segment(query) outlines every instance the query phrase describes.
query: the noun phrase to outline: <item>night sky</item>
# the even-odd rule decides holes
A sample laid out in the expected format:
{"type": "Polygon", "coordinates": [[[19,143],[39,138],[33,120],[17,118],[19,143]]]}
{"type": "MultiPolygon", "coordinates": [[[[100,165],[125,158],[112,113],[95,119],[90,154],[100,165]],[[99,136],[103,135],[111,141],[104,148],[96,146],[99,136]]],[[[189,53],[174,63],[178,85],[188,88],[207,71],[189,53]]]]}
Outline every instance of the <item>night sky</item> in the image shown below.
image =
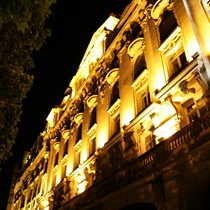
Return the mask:
{"type": "Polygon", "coordinates": [[[30,150],[30,149],[40,132],[44,130],[46,122],[46,118],[53,107],[60,104],[64,96],[64,92],[68,86],[70,81],[75,74],[93,34],[104,22],[108,18],[111,13],[117,14],[121,14],[126,6],[132,0],[102,0],[83,1],[58,0],[56,5],[55,3],[51,9],[52,13],[45,24],[52,30],[52,36],[46,40],[46,44],[42,47],[40,51],[34,53],[35,67],[32,71],[35,77],[34,83],[32,88],[29,92],[27,97],[23,103],[23,112],[19,126],[19,134],[13,149],[13,156],[6,162],[0,175],[0,209],[2,210],[6,209],[7,197],[8,191],[10,187],[10,183],[13,167],[15,163],[21,163],[24,151],[30,150]]]}

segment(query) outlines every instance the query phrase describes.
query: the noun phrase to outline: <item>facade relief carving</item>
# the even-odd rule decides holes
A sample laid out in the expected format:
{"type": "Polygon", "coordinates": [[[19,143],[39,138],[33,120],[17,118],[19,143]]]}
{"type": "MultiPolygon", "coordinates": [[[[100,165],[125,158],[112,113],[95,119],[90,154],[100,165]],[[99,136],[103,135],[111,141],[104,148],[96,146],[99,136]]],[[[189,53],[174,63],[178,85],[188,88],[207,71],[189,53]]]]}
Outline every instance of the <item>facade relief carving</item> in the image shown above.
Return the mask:
{"type": "Polygon", "coordinates": [[[132,160],[137,157],[138,149],[138,144],[137,146],[133,131],[132,132],[128,132],[124,134],[123,143],[124,154],[123,155],[127,163],[128,162],[132,160]]]}
{"type": "Polygon", "coordinates": [[[63,184],[63,191],[61,196],[62,198],[61,204],[63,204],[67,202],[70,198],[70,181],[65,178],[64,177],[63,184]]]}
{"type": "Polygon", "coordinates": [[[165,9],[170,10],[172,9],[173,5],[173,0],[158,0],[154,5],[151,11],[151,14],[152,18],[156,21],[156,25],[157,23],[158,25],[161,20],[161,17],[164,12],[165,9]]]}

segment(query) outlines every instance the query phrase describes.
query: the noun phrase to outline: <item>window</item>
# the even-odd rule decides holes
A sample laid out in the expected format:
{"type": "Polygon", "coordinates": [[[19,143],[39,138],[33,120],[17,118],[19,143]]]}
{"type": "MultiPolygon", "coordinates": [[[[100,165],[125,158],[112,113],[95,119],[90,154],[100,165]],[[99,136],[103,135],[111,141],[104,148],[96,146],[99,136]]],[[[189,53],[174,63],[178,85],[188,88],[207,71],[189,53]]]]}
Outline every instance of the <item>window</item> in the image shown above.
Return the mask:
{"type": "Polygon", "coordinates": [[[167,10],[163,13],[162,18],[162,20],[160,24],[159,23],[159,27],[160,39],[161,43],[165,41],[167,38],[173,31],[178,25],[175,17],[174,16],[172,9],[171,11],[167,10]]]}
{"type": "Polygon", "coordinates": [[[186,109],[187,113],[187,116],[189,120],[189,122],[193,122],[200,117],[206,114],[207,112],[207,107],[202,101],[202,99],[198,101],[195,102],[193,99],[190,99],[188,100],[183,104],[186,109]]]}
{"type": "Polygon", "coordinates": [[[90,127],[88,128],[91,128],[96,122],[96,116],[97,112],[96,111],[96,107],[94,107],[91,113],[90,123],[90,127]]]}
{"type": "Polygon", "coordinates": [[[147,107],[148,107],[151,102],[149,91],[147,88],[143,90],[142,91],[135,94],[136,96],[136,111],[137,115],[139,113],[147,107]]]}
{"type": "Polygon", "coordinates": [[[74,163],[73,168],[75,169],[79,166],[80,162],[81,147],[82,140],[80,139],[74,146],[74,163]]]}
{"type": "Polygon", "coordinates": [[[64,152],[63,157],[68,154],[68,141],[66,141],[64,147],[64,152]]]}
{"type": "Polygon", "coordinates": [[[165,70],[165,74],[167,82],[169,82],[176,76],[180,73],[187,64],[187,61],[184,50],[181,40],[181,30],[178,26],[165,41],[159,48],[163,56],[165,63],[166,68],[165,70]]]}
{"type": "Polygon", "coordinates": [[[80,140],[82,139],[82,123],[81,123],[78,128],[77,131],[76,143],[80,140]]]}
{"type": "Polygon", "coordinates": [[[115,83],[112,88],[111,98],[110,102],[110,106],[112,106],[116,101],[119,97],[119,85],[118,81],[116,82],[115,83]]]}
{"type": "Polygon", "coordinates": [[[74,159],[74,169],[75,169],[79,166],[80,160],[80,150],[75,150],[74,159]]]}
{"type": "Polygon", "coordinates": [[[145,140],[145,147],[146,151],[150,150],[151,149],[155,146],[155,142],[151,135],[150,135],[146,137],[145,140]]]}
{"type": "Polygon", "coordinates": [[[91,139],[90,137],[89,142],[89,156],[93,155],[95,151],[96,147],[96,138],[95,137],[91,139]]]}
{"type": "Polygon", "coordinates": [[[110,118],[110,137],[112,137],[118,133],[120,132],[120,99],[117,99],[117,100],[113,105],[108,111],[110,118]]]}
{"type": "Polygon", "coordinates": [[[58,154],[59,154],[56,150],[55,158],[54,167],[57,165],[58,165],[58,154]]]}
{"type": "Polygon", "coordinates": [[[135,63],[134,72],[134,81],[146,68],[146,64],[144,54],[143,52],[137,59],[135,63]]]}
{"type": "Polygon", "coordinates": [[[120,115],[117,115],[113,120],[113,132],[112,130],[113,135],[114,135],[120,132],[120,115]]]}
{"type": "Polygon", "coordinates": [[[134,90],[135,104],[136,115],[137,114],[138,114],[147,107],[151,102],[149,90],[148,83],[148,71],[149,70],[145,69],[144,70],[133,83],[132,86],[134,90]]]}
{"type": "Polygon", "coordinates": [[[168,75],[170,80],[174,78],[175,75],[176,77],[176,73],[179,73],[180,71],[181,70],[186,66],[187,62],[186,56],[185,55],[184,50],[182,46],[179,46],[177,50],[174,50],[174,52],[168,56],[168,75]]]}

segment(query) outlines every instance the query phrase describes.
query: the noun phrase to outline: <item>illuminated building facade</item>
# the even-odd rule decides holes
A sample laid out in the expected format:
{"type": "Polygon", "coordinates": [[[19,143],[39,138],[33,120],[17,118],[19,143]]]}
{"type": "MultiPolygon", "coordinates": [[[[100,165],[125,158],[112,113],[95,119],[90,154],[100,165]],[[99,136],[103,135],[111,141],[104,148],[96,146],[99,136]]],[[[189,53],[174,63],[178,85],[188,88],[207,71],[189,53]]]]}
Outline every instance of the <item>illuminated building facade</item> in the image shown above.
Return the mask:
{"type": "Polygon", "coordinates": [[[159,210],[198,210],[210,209],[210,136],[209,94],[210,76],[210,6],[208,0],[133,0],[125,9],[120,17],[110,16],[93,35],[85,54],[75,75],[70,82],[60,106],[53,107],[47,118],[46,128],[38,137],[31,151],[26,154],[23,165],[23,171],[14,188],[13,210],[28,209],[50,210],[54,209],[65,210],[69,209],[82,210],[121,210],[130,209],[159,210]]]}

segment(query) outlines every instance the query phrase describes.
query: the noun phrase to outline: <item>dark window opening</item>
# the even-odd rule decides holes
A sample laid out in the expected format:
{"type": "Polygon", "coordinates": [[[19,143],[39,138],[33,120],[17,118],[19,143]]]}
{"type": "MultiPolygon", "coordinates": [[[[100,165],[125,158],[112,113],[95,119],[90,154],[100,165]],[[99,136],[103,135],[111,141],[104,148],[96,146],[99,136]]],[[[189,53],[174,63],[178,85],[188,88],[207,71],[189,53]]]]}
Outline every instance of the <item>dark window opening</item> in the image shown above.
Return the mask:
{"type": "Polygon", "coordinates": [[[82,123],[81,123],[78,128],[77,133],[76,144],[81,138],[82,140],[82,123]]]}
{"type": "Polygon", "coordinates": [[[88,128],[90,128],[96,123],[96,119],[97,115],[96,117],[97,111],[96,113],[96,108],[95,106],[93,110],[92,110],[90,122],[90,127],[88,128]]]}
{"type": "Polygon", "coordinates": [[[174,16],[173,11],[166,10],[162,16],[162,20],[159,26],[160,38],[161,43],[165,41],[168,37],[178,25],[175,17],[174,16]]]}
{"type": "Polygon", "coordinates": [[[95,151],[96,143],[96,139],[94,138],[92,139],[90,139],[89,142],[89,156],[93,155],[95,151]]]}
{"type": "Polygon", "coordinates": [[[111,98],[110,105],[111,107],[117,100],[118,98],[119,100],[119,84],[120,83],[116,82],[113,87],[112,90],[111,98]]]}
{"type": "Polygon", "coordinates": [[[134,73],[134,81],[146,68],[146,64],[144,54],[143,52],[137,59],[136,64],[135,62],[134,73]]]}

